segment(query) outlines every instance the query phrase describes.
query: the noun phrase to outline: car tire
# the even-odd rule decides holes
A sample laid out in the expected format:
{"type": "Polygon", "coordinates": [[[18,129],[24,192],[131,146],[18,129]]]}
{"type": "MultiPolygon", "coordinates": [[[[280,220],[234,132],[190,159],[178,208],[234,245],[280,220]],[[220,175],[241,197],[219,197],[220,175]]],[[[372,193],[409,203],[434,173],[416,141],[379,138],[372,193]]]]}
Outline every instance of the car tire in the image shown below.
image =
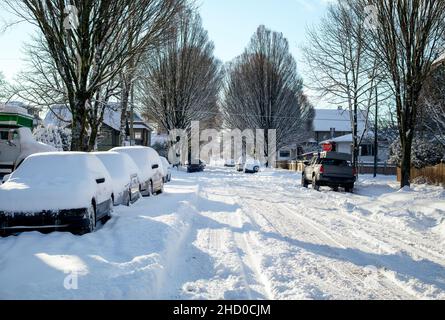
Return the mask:
{"type": "Polygon", "coordinates": [[[150,191],[149,182],[146,182],[145,185],[145,190],[143,191],[142,192],[143,188],[141,184],[140,188],[140,192],[143,198],[144,197],[149,197],[150,195],[150,191]]]}
{"type": "Polygon", "coordinates": [[[128,195],[126,203],[127,208],[128,207],[130,206],[132,201],[131,196],[131,189],[128,190],[128,195]]]}
{"type": "Polygon", "coordinates": [[[153,181],[150,180],[149,185],[149,196],[153,196],[155,194],[154,192],[154,188],[153,181]]]}
{"type": "Polygon", "coordinates": [[[338,192],[339,191],[339,187],[338,186],[334,186],[333,188],[332,186],[332,190],[335,192],[338,192]]]}
{"type": "Polygon", "coordinates": [[[345,185],[345,192],[348,193],[353,193],[354,184],[353,186],[353,184],[351,185],[345,185]]]}
{"type": "Polygon", "coordinates": [[[96,228],[96,207],[94,203],[92,203],[90,207],[87,210],[87,215],[88,223],[83,229],[81,233],[82,235],[84,234],[93,233],[96,228]]]}
{"type": "Polygon", "coordinates": [[[304,188],[308,188],[309,185],[307,180],[306,180],[304,175],[302,176],[302,180],[301,184],[304,188]]]}
{"type": "Polygon", "coordinates": [[[103,224],[104,223],[106,222],[112,218],[112,214],[114,210],[114,200],[112,196],[109,201],[109,205],[107,213],[105,216],[102,220],[103,224]]]}
{"type": "Polygon", "coordinates": [[[254,173],[258,173],[259,172],[259,168],[260,167],[256,166],[254,168],[254,173]]]}
{"type": "Polygon", "coordinates": [[[315,191],[320,191],[320,186],[316,180],[315,177],[312,179],[312,186],[315,191]]]}
{"type": "Polygon", "coordinates": [[[163,193],[164,191],[164,183],[162,180],[160,188],[157,193],[158,195],[163,193]]]}

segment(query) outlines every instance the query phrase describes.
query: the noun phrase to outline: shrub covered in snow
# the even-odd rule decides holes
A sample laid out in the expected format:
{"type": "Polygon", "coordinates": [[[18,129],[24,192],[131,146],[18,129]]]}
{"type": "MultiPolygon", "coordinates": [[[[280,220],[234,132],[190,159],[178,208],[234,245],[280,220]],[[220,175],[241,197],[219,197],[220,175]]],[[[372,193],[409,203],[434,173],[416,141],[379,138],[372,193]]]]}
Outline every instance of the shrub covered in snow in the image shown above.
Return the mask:
{"type": "Polygon", "coordinates": [[[54,147],[59,151],[69,151],[71,143],[71,131],[70,129],[54,126],[53,125],[45,126],[41,125],[35,129],[33,134],[36,140],[43,143],[50,145],[54,147]]]}
{"type": "MultiPolygon", "coordinates": [[[[417,168],[423,168],[427,166],[432,166],[437,164],[441,162],[444,158],[445,152],[445,148],[440,144],[434,141],[429,139],[416,137],[413,142],[411,158],[413,166],[417,168]]],[[[401,148],[401,144],[398,138],[390,147],[390,162],[399,165],[401,164],[402,153],[401,148]]]]}

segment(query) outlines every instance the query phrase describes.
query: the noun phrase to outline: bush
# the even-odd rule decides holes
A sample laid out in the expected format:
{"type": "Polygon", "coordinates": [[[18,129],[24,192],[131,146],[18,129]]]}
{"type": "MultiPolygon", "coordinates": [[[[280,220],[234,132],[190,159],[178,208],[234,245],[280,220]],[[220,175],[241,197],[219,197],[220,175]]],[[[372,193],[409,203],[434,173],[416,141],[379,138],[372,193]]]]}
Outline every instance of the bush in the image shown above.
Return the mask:
{"type": "MultiPolygon", "coordinates": [[[[444,157],[445,151],[444,147],[440,144],[431,140],[423,138],[415,138],[413,142],[411,158],[412,164],[414,167],[420,169],[428,166],[432,166],[436,165],[440,163],[444,157]]],[[[396,164],[400,166],[401,162],[402,155],[401,144],[398,138],[390,147],[390,162],[396,164]]]]}

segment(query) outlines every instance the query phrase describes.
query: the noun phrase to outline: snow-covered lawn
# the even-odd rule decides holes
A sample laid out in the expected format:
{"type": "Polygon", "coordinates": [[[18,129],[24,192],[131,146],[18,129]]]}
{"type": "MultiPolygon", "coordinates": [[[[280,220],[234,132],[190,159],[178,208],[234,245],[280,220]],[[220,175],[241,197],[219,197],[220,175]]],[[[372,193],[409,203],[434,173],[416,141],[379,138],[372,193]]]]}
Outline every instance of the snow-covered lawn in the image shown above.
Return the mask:
{"type": "Polygon", "coordinates": [[[173,171],[173,182],[165,187],[166,194],[144,199],[129,208],[121,207],[115,209],[114,218],[94,233],[80,237],[65,233],[40,234],[36,232],[0,239],[0,298],[71,299],[420,299],[424,298],[445,299],[445,191],[442,187],[415,186],[410,190],[398,190],[395,179],[362,177],[355,194],[335,193],[326,188],[319,192],[301,188],[299,174],[282,171],[266,171],[256,175],[237,173],[232,169],[209,168],[205,173],[189,174],[173,171]],[[66,277],[78,276],[78,290],[65,290],[66,277]]]}

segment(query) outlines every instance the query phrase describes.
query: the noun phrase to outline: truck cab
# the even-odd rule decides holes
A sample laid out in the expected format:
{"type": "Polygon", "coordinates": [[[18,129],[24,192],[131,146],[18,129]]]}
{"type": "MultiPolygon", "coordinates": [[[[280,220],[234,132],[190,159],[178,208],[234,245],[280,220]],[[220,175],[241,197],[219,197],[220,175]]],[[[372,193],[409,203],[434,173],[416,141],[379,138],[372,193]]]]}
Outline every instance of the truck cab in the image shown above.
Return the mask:
{"type": "Polygon", "coordinates": [[[32,135],[33,117],[27,113],[26,109],[16,106],[11,106],[0,104],[0,178],[13,172],[27,156],[35,153],[56,151],[53,147],[36,141],[32,135]]]}

